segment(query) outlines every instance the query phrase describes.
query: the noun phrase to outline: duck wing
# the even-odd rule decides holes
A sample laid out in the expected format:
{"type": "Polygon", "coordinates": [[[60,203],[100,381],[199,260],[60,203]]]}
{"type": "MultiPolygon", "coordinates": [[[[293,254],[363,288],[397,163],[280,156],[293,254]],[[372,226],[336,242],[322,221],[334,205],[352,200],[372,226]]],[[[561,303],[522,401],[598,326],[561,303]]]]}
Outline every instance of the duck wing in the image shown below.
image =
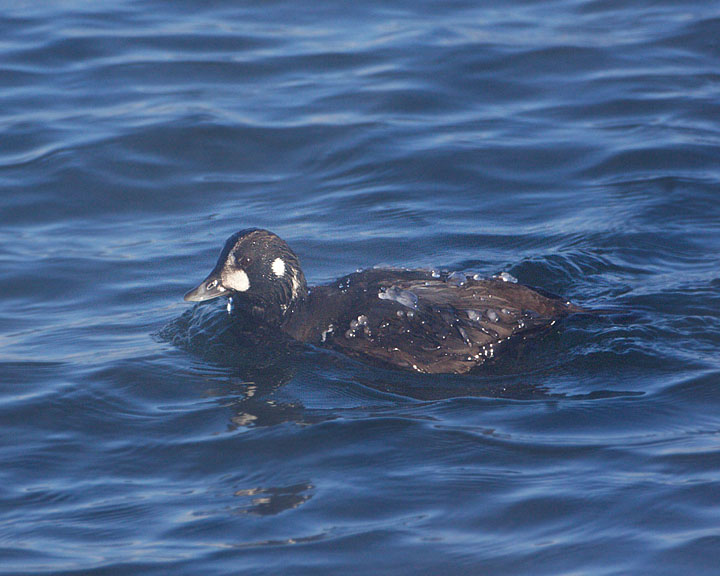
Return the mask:
{"type": "Polygon", "coordinates": [[[553,325],[557,319],[582,309],[551,295],[542,294],[532,288],[494,278],[478,280],[464,276],[457,276],[437,278],[425,271],[395,271],[391,274],[370,271],[349,276],[347,285],[363,292],[354,296],[355,302],[364,300],[366,306],[349,308],[337,318],[331,338],[324,339],[323,344],[352,356],[373,359],[385,364],[426,373],[464,373],[495,356],[499,347],[511,339],[523,337],[553,325]]]}

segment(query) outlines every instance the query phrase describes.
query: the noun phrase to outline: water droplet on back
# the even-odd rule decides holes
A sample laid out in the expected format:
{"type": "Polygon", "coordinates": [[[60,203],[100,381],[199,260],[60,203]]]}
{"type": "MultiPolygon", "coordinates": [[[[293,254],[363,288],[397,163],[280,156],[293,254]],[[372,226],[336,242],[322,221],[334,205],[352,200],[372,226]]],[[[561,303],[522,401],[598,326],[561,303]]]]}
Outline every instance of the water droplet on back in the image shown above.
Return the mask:
{"type": "Polygon", "coordinates": [[[467,310],[466,313],[468,317],[471,321],[476,322],[480,320],[481,319],[481,315],[478,311],[474,310],[467,310]]]}
{"type": "Polygon", "coordinates": [[[446,280],[447,283],[456,286],[461,286],[467,283],[467,277],[463,273],[455,271],[449,274],[446,280]]]}
{"type": "Polygon", "coordinates": [[[417,295],[410,291],[401,289],[396,287],[389,287],[381,290],[378,294],[378,298],[386,300],[394,301],[406,307],[413,309],[417,308],[418,299],[417,295]]]}

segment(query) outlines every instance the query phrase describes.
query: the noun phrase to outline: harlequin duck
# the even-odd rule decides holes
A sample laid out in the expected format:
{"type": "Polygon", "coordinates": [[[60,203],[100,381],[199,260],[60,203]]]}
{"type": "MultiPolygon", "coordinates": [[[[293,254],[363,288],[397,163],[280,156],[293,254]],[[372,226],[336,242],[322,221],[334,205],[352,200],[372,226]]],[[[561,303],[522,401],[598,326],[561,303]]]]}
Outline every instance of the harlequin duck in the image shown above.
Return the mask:
{"type": "Polygon", "coordinates": [[[308,288],[296,255],[282,239],[267,230],[246,228],[228,238],[215,267],[203,282],[184,296],[185,301],[203,301],[222,296],[228,296],[228,312],[249,330],[281,334],[298,341],[334,349],[349,355],[395,367],[426,373],[464,373],[495,356],[502,345],[512,339],[519,339],[553,325],[559,318],[584,310],[557,297],[519,284],[508,274],[483,279],[458,273],[447,274],[424,270],[392,269],[370,269],[345,276],[333,284],[308,288]]]}

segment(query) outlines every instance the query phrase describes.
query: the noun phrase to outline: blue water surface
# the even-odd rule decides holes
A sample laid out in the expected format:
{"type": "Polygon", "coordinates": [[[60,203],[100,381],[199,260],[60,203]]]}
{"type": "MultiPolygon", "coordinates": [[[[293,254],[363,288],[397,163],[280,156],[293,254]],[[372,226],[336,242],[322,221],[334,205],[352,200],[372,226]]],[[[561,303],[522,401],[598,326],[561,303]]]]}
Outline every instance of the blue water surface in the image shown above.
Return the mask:
{"type": "Polygon", "coordinates": [[[715,575],[720,558],[720,4],[699,0],[563,0],[344,2],[65,1],[3,3],[0,21],[0,574],[94,575],[349,574],[715,575]],[[432,267],[490,275],[505,270],[519,279],[604,313],[569,319],[553,332],[466,376],[429,376],[382,369],[316,349],[249,351],[234,339],[221,301],[191,306],[181,296],[208,273],[226,236],[247,226],[269,227],[296,250],[311,285],[373,265],[432,267]]]}

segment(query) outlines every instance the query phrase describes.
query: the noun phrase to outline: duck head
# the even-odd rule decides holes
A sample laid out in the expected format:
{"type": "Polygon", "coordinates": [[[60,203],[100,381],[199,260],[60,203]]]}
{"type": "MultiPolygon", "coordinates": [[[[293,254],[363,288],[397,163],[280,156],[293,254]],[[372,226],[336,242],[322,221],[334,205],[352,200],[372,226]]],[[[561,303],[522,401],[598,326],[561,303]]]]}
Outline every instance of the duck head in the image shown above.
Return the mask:
{"type": "Polygon", "coordinates": [[[305,298],[307,294],[307,285],[297,257],[286,242],[270,231],[259,229],[248,229],[237,232],[228,238],[213,270],[198,286],[185,294],[184,301],[204,301],[223,296],[230,297],[241,308],[248,311],[254,316],[266,321],[281,321],[295,303],[305,298]]]}

